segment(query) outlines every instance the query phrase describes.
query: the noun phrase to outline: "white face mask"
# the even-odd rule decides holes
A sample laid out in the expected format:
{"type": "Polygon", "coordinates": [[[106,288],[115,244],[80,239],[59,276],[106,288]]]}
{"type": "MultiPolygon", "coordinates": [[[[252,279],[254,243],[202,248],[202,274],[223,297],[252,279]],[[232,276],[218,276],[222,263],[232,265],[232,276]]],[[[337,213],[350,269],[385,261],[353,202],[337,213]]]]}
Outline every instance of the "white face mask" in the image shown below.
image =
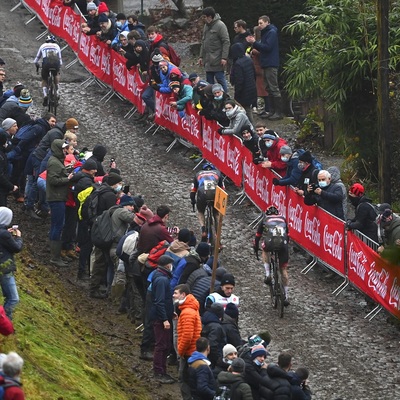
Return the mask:
{"type": "Polygon", "coordinates": [[[328,186],[328,182],[326,181],[320,181],[319,183],[319,187],[322,188],[324,188],[328,186]]]}
{"type": "Polygon", "coordinates": [[[118,192],[122,190],[122,185],[117,185],[114,189],[115,192],[118,192]]]}
{"type": "Polygon", "coordinates": [[[288,162],[290,159],[290,157],[288,156],[282,156],[281,159],[283,162],[288,162]]]}

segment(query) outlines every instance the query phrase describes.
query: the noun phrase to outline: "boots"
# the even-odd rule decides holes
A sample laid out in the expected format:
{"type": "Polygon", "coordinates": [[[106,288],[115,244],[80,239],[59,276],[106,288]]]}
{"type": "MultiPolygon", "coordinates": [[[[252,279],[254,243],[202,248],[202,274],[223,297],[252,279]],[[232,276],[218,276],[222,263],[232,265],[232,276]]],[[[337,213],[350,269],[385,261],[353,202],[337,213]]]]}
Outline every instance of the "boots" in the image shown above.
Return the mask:
{"type": "Polygon", "coordinates": [[[58,241],[50,240],[50,252],[51,256],[50,263],[55,266],[60,267],[68,267],[68,263],[64,262],[61,258],[62,241],[58,241]]]}
{"type": "Polygon", "coordinates": [[[271,96],[267,96],[266,98],[268,103],[268,107],[269,111],[262,114],[260,117],[265,119],[266,118],[268,119],[275,114],[275,104],[274,100],[275,98],[271,96]]]}
{"type": "Polygon", "coordinates": [[[271,116],[267,118],[272,121],[279,120],[283,119],[282,106],[282,98],[280,97],[274,97],[273,100],[275,111],[275,113],[271,116]]]}

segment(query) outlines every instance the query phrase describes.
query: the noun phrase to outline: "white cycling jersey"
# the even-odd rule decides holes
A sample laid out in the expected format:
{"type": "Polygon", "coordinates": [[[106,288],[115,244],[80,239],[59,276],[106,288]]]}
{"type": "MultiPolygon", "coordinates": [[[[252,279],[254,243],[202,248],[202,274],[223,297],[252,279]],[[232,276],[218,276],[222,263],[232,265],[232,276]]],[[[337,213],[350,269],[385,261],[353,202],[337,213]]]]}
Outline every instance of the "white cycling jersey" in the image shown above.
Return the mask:
{"type": "Polygon", "coordinates": [[[54,53],[59,56],[58,57],[60,62],[60,65],[62,65],[62,61],[61,50],[58,44],[54,43],[45,43],[40,46],[37,55],[34,61],[34,63],[38,63],[41,58],[43,59],[48,57],[50,53],[54,53]]]}

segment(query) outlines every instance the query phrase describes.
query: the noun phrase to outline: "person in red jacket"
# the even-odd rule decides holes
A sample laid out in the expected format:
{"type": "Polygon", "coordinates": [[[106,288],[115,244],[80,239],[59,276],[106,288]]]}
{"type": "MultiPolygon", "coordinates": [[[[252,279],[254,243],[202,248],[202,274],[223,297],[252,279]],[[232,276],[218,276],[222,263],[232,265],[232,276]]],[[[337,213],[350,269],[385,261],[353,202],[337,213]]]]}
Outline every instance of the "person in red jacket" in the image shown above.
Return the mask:
{"type": "Polygon", "coordinates": [[[196,341],[201,335],[202,326],[199,311],[200,307],[199,303],[194,296],[190,292],[190,287],[186,284],[180,284],[174,289],[173,298],[175,304],[178,304],[179,313],[177,329],[178,338],[177,347],[178,353],[180,357],[179,371],[180,387],[183,400],[191,400],[191,392],[189,384],[189,373],[187,361],[192,354],[196,349],[196,341]]]}
{"type": "Polygon", "coordinates": [[[273,131],[267,130],[262,137],[262,141],[263,139],[268,150],[264,156],[269,159],[267,161],[263,161],[261,165],[265,168],[270,168],[272,169],[281,176],[285,176],[287,168],[287,163],[281,160],[280,149],[284,146],[288,145],[287,141],[282,138],[278,137],[273,131]]]}
{"type": "Polygon", "coordinates": [[[24,400],[25,396],[23,391],[21,387],[20,378],[24,361],[18,354],[14,352],[10,352],[5,358],[2,365],[3,373],[0,377],[0,385],[4,387],[4,400],[24,400]]]}

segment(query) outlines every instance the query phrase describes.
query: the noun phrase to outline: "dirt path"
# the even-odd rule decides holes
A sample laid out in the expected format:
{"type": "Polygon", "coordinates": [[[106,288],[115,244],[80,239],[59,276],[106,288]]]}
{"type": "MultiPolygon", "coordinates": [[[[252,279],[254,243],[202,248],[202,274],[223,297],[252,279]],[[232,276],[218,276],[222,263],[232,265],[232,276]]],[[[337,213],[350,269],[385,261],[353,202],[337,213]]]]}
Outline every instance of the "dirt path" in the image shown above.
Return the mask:
{"type": "MultiPolygon", "coordinates": [[[[299,253],[291,253],[291,304],[283,320],[279,319],[268,303],[262,279],[261,265],[255,259],[251,250],[251,240],[254,233],[246,224],[257,216],[257,209],[244,206],[229,207],[223,229],[225,247],[220,262],[237,277],[237,293],[241,297],[240,322],[243,337],[264,330],[270,331],[273,338],[270,348],[271,361],[276,361],[278,354],[284,350],[293,352],[295,366],[304,365],[311,369],[310,383],[316,400],[334,399],[371,400],[400,398],[400,360],[399,329],[387,321],[388,316],[381,312],[371,323],[362,319],[370,309],[362,295],[348,288],[337,298],[330,294],[342,281],[338,278],[327,279],[321,269],[317,268],[304,277],[300,272],[306,261],[299,253]]],[[[154,209],[163,202],[172,207],[171,224],[197,229],[197,221],[191,209],[188,192],[192,176],[193,163],[187,156],[186,149],[176,147],[168,155],[164,150],[171,141],[170,137],[158,133],[154,136],[144,133],[144,128],[122,118],[130,106],[114,99],[105,105],[98,102],[104,93],[95,85],[83,90],[78,83],[88,76],[80,66],[76,65],[63,74],[61,120],[74,115],[81,123],[79,145],[91,147],[100,141],[110,149],[109,156],[116,158],[125,180],[138,193],[144,193],[147,204],[154,209]]],[[[77,300],[77,310],[93,328],[105,337],[116,356],[116,362],[122,362],[146,383],[151,398],[179,398],[176,386],[156,386],[151,379],[151,364],[138,360],[138,334],[124,316],[115,315],[116,307],[107,302],[87,298],[87,289],[74,282],[75,268],[73,273],[65,272],[59,274],[77,300]]],[[[38,80],[30,63],[39,44],[33,39],[41,31],[37,22],[24,26],[21,21],[27,20],[27,14],[20,10],[10,15],[8,11],[13,4],[13,0],[3,0],[0,7],[1,41],[0,57],[7,60],[9,68],[9,83],[19,79],[30,85],[35,99],[40,95],[38,80]],[[19,35],[10,35],[17,27],[19,35]]],[[[39,226],[21,216],[20,226],[35,240],[39,237],[44,243],[48,221],[39,226]]],[[[231,205],[238,189],[228,187],[231,205]]],[[[47,259],[43,250],[34,250],[38,259],[47,259]]],[[[65,53],[66,60],[71,59],[71,53],[65,53]]],[[[278,124],[275,128],[279,132],[282,127],[278,124]]],[[[34,109],[38,115],[40,107],[34,109]]]]}

